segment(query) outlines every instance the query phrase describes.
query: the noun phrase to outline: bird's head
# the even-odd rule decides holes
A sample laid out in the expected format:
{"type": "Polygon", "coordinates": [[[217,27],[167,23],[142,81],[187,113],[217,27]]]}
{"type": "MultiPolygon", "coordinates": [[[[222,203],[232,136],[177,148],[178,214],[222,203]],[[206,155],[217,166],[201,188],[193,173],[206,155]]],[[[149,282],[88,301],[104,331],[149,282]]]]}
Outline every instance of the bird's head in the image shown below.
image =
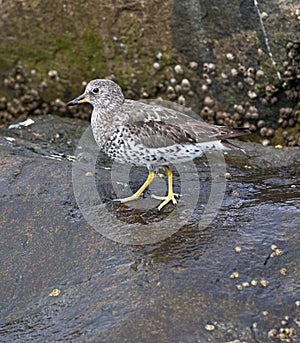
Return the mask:
{"type": "Polygon", "coordinates": [[[73,105],[87,102],[91,104],[94,108],[96,107],[99,111],[104,110],[112,110],[116,108],[121,106],[125,100],[121,88],[116,83],[110,80],[104,79],[96,79],[91,81],[87,84],[86,88],[83,94],[71,101],[67,103],[68,107],[73,105]]]}

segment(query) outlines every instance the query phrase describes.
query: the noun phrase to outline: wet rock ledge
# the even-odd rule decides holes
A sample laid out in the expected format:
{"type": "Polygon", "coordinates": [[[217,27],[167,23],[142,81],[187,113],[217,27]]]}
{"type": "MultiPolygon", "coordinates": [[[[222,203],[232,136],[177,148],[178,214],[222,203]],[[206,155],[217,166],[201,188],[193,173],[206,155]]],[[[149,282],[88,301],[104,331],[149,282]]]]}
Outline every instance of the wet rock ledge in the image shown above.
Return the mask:
{"type": "MultiPolygon", "coordinates": [[[[298,264],[299,258],[299,173],[300,149],[296,147],[277,149],[250,143],[240,143],[247,152],[246,156],[227,155],[227,188],[224,200],[215,220],[204,231],[197,227],[210,178],[209,169],[200,164],[202,184],[199,207],[193,215],[193,221],[165,240],[148,246],[126,246],[109,240],[97,232],[86,222],[78,208],[73,193],[71,168],[78,141],[88,123],[78,119],[47,115],[32,117],[27,127],[18,123],[0,128],[0,182],[1,272],[0,340],[4,342],[31,341],[44,341],[46,336],[58,341],[93,342],[101,338],[101,342],[191,342],[200,341],[221,343],[230,342],[296,342],[299,331],[299,295],[297,289],[299,282],[298,264]]],[[[143,213],[129,210],[121,206],[111,210],[133,222],[147,218],[143,213]]],[[[106,166],[105,157],[99,156],[99,168],[106,166]]],[[[109,185],[109,180],[101,180],[102,183],[109,185]]]]}

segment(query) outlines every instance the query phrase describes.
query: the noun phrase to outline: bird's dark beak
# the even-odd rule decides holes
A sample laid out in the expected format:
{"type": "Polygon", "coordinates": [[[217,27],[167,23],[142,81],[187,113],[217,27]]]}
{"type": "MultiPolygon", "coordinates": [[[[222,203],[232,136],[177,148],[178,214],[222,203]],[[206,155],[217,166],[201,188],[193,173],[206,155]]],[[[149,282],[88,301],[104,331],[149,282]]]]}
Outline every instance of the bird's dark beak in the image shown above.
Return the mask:
{"type": "Polygon", "coordinates": [[[74,99],[67,103],[67,106],[71,106],[77,104],[84,103],[88,101],[87,97],[83,94],[78,97],[74,99]]]}

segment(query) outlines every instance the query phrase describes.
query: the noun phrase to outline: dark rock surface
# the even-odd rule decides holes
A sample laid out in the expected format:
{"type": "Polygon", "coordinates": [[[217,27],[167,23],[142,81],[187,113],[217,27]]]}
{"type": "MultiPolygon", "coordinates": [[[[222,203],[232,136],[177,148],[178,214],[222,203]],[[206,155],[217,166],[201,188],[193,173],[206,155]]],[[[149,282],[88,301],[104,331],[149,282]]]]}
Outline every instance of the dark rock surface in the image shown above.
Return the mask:
{"type": "MultiPolygon", "coordinates": [[[[33,118],[34,123],[26,127],[0,129],[0,191],[1,263],[1,309],[0,342],[51,342],[55,341],[90,342],[227,342],[235,340],[249,343],[283,341],[284,337],[295,343],[299,334],[299,227],[300,201],[299,186],[300,148],[278,149],[243,142],[246,156],[233,153],[226,157],[226,170],[230,175],[222,205],[215,218],[205,229],[198,226],[210,187],[210,170],[200,161],[198,166],[201,183],[200,199],[189,223],[167,239],[148,245],[124,245],[105,238],[88,224],[79,209],[73,194],[72,175],[72,161],[80,138],[88,123],[78,120],[47,115],[33,118]]],[[[147,217],[144,210],[133,209],[118,205],[105,205],[109,212],[123,219],[125,231],[129,223],[160,219],[162,231],[171,214],[181,209],[186,200],[183,196],[175,210],[171,206],[162,214],[153,212],[147,217]]],[[[97,163],[99,189],[110,189],[110,180],[106,173],[110,165],[108,160],[100,153],[97,163]]],[[[133,178],[138,183],[146,176],[142,169],[133,178]]],[[[179,184],[180,180],[177,176],[174,183],[179,184]]],[[[108,225],[102,217],[102,226],[108,225]]]]}

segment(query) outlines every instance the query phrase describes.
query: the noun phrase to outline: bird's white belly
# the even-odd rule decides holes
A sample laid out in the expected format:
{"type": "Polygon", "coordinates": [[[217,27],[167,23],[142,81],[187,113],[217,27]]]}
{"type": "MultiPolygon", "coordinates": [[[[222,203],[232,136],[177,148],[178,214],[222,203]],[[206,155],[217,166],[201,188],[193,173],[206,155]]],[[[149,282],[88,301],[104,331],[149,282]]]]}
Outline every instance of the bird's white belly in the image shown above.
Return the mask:
{"type": "Polygon", "coordinates": [[[193,160],[195,158],[201,156],[207,152],[215,150],[224,150],[226,149],[220,141],[215,141],[192,144],[178,144],[166,147],[152,148],[148,148],[141,144],[136,145],[130,141],[125,144],[118,146],[111,147],[106,153],[113,159],[118,162],[131,164],[141,166],[154,167],[177,163],[182,163],[193,160]]]}

